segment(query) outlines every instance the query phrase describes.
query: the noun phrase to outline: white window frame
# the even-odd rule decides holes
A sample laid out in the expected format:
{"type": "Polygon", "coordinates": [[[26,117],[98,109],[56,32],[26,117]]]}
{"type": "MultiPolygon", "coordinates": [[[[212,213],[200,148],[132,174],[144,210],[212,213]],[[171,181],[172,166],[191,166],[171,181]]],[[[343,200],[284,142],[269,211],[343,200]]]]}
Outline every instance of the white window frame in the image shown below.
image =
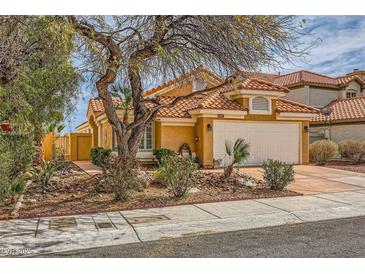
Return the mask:
{"type": "Polygon", "coordinates": [[[251,97],[249,99],[249,113],[252,114],[270,115],[272,114],[272,101],[270,97],[263,96],[259,95],[261,96],[257,96],[251,97]],[[251,107],[253,106],[252,102],[256,97],[260,97],[265,98],[268,102],[268,110],[255,110],[251,107]]]}
{"type": "Polygon", "coordinates": [[[138,152],[139,151],[152,151],[153,149],[153,127],[154,126],[150,125],[146,127],[143,137],[142,141],[143,143],[143,148],[139,148],[138,152]],[[148,127],[151,131],[151,136],[150,140],[151,144],[150,143],[150,148],[146,148],[147,146],[147,131],[148,127]]]}
{"type": "Polygon", "coordinates": [[[346,91],[346,95],[345,93],[346,99],[354,98],[357,97],[357,92],[355,91],[346,91]]]}
{"type": "MultiPolygon", "coordinates": [[[[140,152],[149,152],[153,150],[154,142],[154,136],[153,134],[154,130],[152,125],[148,126],[151,128],[151,148],[146,149],[144,148],[141,149],[140,147],[138,150],[140,152]]],[[[116,134],[114,128],[112,131],[113,140],[112,138],[112,147],[113,151],[117,151],[117,147],[116,134]]],[[[142,140],[144,143],[144,147],[146,147],[147,139],[146,137],[147,133],[145,129],[143,140],[142,140]]]]}

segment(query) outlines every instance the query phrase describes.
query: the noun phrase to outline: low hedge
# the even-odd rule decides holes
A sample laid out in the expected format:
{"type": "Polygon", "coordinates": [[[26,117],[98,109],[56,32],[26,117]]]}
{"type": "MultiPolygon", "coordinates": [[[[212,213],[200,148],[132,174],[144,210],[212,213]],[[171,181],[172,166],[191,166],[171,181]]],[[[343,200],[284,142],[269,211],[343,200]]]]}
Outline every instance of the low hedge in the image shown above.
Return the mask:
{"type": "Polygon", "coordinates": [[[112,150],[110,149],[105,149],[102,147],[96,147],[91,149],[91,157],[92,163],[98,166],[103,167],[105,164],[106,159],[111,155],[112,150]]]}

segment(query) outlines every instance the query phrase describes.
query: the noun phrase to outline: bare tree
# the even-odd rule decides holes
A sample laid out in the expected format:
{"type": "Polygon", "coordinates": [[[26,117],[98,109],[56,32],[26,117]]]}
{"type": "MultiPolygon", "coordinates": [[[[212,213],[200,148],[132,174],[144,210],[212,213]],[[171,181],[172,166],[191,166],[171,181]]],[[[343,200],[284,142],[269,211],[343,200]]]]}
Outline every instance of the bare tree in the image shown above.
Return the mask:
{"type": "Polygon", "coordinates": [[[136,155],[146,126],[155,119],[158,112],[161,108],[167,108],[175,106],[179,101],[194,94],[176,98],[168,103],[164,103],[157,98],[143,98],[143,85],[154,79],[181,74],[198,66],[203,65],[226,76],[238,70],[254,70],[263,65],[278,65],[280,61],[289,61],[292,57],[301,55],[305,52],[298,49],[298,39],[301,35],[299,24],[292,16],[187,16],[152,16],[68,17],[69,22],[81,36],[83,44],[81,54],[87,57],[90,65],[89,70],[97,77],[96,86],[99,96],[103,102],[107,117],[116,132],[118,152],[121,156],[136,155]],[[132,107],[134,119],[131,123],[126,119],[119,119],[113,102],[110,88],[113,82],[124,82],[130,88],[132,95],[132,107]]]}

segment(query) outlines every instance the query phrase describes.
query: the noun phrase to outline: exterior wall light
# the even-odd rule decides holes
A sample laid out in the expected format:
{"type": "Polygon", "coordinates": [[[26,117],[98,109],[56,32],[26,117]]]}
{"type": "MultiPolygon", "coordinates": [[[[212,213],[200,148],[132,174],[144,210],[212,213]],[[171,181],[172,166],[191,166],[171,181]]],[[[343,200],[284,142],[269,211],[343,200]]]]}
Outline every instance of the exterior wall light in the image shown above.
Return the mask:
{"type": "Polygon", "coordinates": [[[212,131],[213,128],[211,124],[208,124],[207,126],[207,130],[210,131],[212,131]]]}

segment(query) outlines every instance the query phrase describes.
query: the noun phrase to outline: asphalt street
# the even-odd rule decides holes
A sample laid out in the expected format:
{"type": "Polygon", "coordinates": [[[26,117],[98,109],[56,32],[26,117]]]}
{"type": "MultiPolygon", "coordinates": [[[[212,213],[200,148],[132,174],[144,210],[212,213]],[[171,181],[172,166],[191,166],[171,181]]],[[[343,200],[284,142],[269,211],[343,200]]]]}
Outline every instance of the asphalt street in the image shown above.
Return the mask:
{"type": "Polygon", "coordinates": [[[44,255],[41,257],[91,257],[95,258],[106,257],[161,257],[245,257],[333,257],[365,257],[365,217],[357,217],[355,218],[350,218],[282,226],[222,233],[172,239],[114,246],[89,249],[44,255]]]}

